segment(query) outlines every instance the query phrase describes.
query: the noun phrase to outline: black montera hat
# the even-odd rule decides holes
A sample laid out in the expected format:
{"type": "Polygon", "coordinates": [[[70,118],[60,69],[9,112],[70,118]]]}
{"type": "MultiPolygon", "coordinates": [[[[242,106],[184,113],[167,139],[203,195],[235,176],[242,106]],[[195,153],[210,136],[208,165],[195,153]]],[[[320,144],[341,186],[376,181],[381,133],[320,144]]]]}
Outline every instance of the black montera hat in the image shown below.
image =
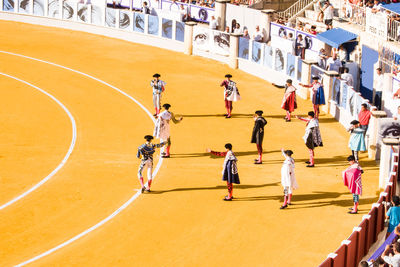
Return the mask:
{"type": "Polygon", "coordinates": [[[167,103],[163,104],[162,108],[163,107],[166,109],[168,109],[172,106],[170,104],[167,103]]]}
{"type": "Polygon", "coordinates": [[[262,110],[259,110],[255,111],[255,113],[256,114],[260,116],[262,116],[263,112],[262,110]]]}
{"type": "Polygon", "coordinates": [[[233,76],[230,74],[226,74],[225,77],[227,78],[231,78],[233,76]]]}
{"type": "Polygon", "coordinates": [[[153,75],[153,77],[158,78],[161,76],[160,74],[156,73],[153,75]]]}
{"type": "Polygon", "coordinates": [[[292,80],[290,79],[289,78],[286,82],[290,84],[292,84],[292,80]]]}
{"type": "Polygon", "coordinates": [[[350,124],[352,125],[356,125],[360,123],[358,120],[353,120],[353,122],[352,120],[350,124]]]}
{"type": "Polygon", "coordinates": [[[319,80],[319,77],[318,76],[314,76],[313,75],[312,80],[319,80]]]}
{"type": "Polygon", "coordinates": [[[155,138],[151,135],[145,135],[144,139],[148,141],[152,140],[153,139],[155,138]]]}

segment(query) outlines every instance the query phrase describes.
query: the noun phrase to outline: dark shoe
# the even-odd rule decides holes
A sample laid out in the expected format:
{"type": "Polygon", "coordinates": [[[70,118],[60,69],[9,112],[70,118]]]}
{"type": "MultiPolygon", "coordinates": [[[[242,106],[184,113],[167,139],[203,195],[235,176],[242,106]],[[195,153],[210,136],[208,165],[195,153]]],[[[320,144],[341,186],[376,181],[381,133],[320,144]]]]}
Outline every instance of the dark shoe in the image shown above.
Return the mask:
{"type": "Polygon", "coordinates": [[[291,120],[287,119],[286,118],[286,122],[291,122],[291,120]]]}
{"type": "Polygon", "coordinates": [[[287,205],[292,205],[292,203],[290,202],[288,202],[287,205]]]}
{"type": "Polygon", "coordinates": [[[353,210],[353,207],[349,207],[351,208],[348,208],[348,210],[353,210]]]}
{"type": "Polygon", "coordinates": [[[307,164],[308,164],[312,163],[309,161],[304,162],[307,164]]]}
{"type": "Polygon", "coordinates": [[[160,157],[165,158],[170,158],[170,155],[163,155],[160,157]]]}
{"type": "Polygon", "coordinates": [[[313,165],[306,165],[306,167],[314,167],[314,163],[313,165]]]}
{"type": "Polygon", "coordinates": [[[232,201],[232,198],[230,198],[226,196],[225,196],[223,200],[226,201],[232,201]]]}
{"type": "Polygon", "coordinates": [[[280,207],[280,209],[284,209],[288,207],[288,205],[283,205],[280,207]]]}
{"type": "Polygon", "coordinates": [[[146,188],[144,187],[141,188],[141,193],[143,193],[144,192],[146,188]]]}
{"type": "Polygon", "coordinates": [[[359,212],[355,211],[350,211],[347,213],[352,214],[357,214],[359,212]]]}
{"type": "Polygon", "coordinates": [[[225,117],[226,119],[231,118],[231,116],[227,116],[225,117]]]}
{"type": "Polygon", "coordinates": [[[150,188],[144,190],[149,193],[151,192],[150,188]]]}
{"type": "Polygon", "coordinates": [[[255,164],[262,164],[262,161],[257,161],[255,162],[253,163],[255,164]]]}
{"type": "Polygon", "coordinates": [[[153,114],[154,117],[157,117],[157,114],[153,114]]]}

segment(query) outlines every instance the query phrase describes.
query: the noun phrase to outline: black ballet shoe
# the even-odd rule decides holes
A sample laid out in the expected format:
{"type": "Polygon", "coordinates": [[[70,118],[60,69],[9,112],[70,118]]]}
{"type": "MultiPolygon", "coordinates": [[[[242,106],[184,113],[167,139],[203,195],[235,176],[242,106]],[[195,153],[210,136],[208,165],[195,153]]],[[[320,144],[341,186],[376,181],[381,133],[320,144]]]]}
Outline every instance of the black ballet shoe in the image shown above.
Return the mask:
{"type": "Polygon", "coordinates": [[[257,161],[255,162],[253,163],[255,164],[262,164],[262,161],[257,161]]]}
{"type": "Polygon", "coordinates": [[[165,158],[170,158],[170,155],[163,155],[160,157],[165,158]]]}
{"type": "Polygon", "coordinates": [[[230,198],[226,196],[225,196],[223,200],[226,201],[232,201],[232,198],[230,198]]]}
{"type": "Polygon", "coordinates": [[[287,205],[292,205],[292,203],[290,202],[288,202],[287,205]]]}
{"type": "Polygon", "coordinates": [[[284,209],[288,207],[288,205],[283,205],[280,207],[280,209],[284,209]]]}
{"type": "Polygon", "coordinates": [[[227,119],[232,117],[227,115],[225,118],[227,119]]]}
{"type": "Polygon", "coordinates": [[[150,187],[149,189],[145,189],[146,192],[150,193],[151,192],[150,187]]]}
{"type": "Polygon", "coordinates": [[[307,164],[308,164],[312,163],[309,161],[304,162],[307,164]]]}
{"type": "Polygon", "coordinates": [[[306,165],[306,167],[314,167],[314,163],[313,165],[308,164],[310,165],[306,165]]]}
{"type": "Polygon", "coordinates": [[[143,193],[144,192],[146,188],[144,187],[141,188],[141,193],[143,193]]]}
{"type": "Polygon", "coordinates": [[[352,214],[357,214],[359,212],[355,211],[351,210],[353,211],[350,211],[347,213],[352,214]]]}
{"type": "Polygon", "coordinates": [[[291,120],[286,119],[286,122],[291,122],[291,120]]]}

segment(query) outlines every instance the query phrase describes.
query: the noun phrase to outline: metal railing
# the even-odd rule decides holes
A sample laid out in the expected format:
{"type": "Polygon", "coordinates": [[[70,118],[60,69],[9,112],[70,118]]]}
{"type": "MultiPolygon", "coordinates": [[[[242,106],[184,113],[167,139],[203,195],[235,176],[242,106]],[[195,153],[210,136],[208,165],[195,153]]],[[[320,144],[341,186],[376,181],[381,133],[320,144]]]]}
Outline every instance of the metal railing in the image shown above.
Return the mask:
{"type": "Polygon", "coordinates": [[[391,18],[389,18],[388,21],[388,40],[399,42],[400,40],[400,22],[391,18]]]}
{"type": "Polygon", "coordinates": [[[352,4],[348,2],[343,4],[343,1],[339,2],[341,3],[339,11],[339,18],[348,22],[362,26],[365,30],[366,20],[366,9],[364,6],[360,6],[352,4]]]}
{"type": "Polygon", "coordinates": [[[283,18],[287,18],[290,20],[294,19],[298,14],[304,11],[308,8],[313,5],[313,0],[299,0],[287,9],[283,11],[279,12],[277,12],[278,16],[283,18]]]}

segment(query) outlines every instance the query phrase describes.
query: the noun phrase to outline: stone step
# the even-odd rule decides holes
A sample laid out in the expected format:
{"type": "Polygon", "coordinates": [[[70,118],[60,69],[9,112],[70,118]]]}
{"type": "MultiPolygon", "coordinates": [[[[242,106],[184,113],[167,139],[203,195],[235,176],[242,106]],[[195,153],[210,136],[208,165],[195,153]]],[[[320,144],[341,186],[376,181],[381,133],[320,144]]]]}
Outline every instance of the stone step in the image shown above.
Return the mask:
{"type": "Polygon", "coordinates": [[[316,27],[316,31],[319,32],[323,32],[327,30],[327,26],[323,23],[322,22],[318,22],[315,20],[309,18],[301,17],[297,17],[297,21],[301,21],[304,24],[308,23],[308,24],[317,26],[316,27]]]}

